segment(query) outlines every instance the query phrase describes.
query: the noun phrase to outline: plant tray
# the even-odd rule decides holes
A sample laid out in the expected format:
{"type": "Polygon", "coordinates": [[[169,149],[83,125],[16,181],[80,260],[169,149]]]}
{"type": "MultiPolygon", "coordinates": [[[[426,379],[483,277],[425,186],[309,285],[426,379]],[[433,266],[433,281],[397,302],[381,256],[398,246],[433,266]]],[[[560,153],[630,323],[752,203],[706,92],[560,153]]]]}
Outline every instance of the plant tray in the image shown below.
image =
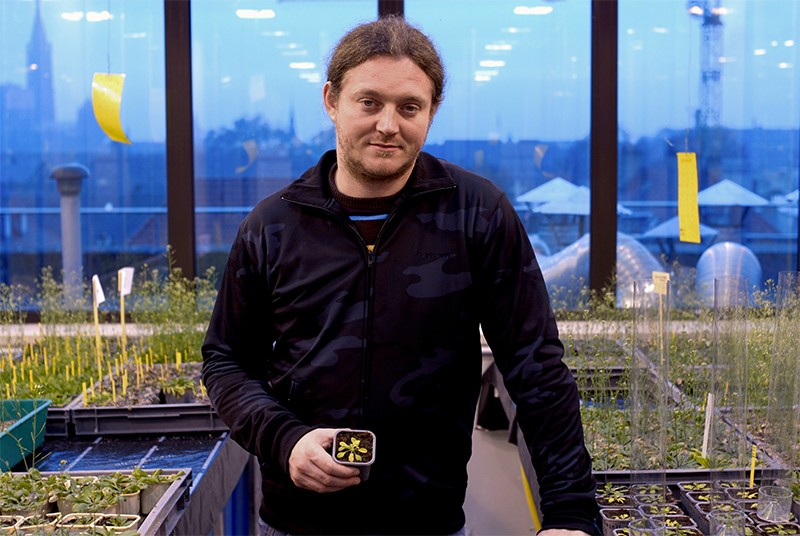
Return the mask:
{"type": "Polygon", "coordinates": [[[83,407],[82,397],[77,397],[68,407],[70,412],[74,436],[124,434],[152,434],[206,432],[220,432],[228,430],[212,406],[205,404],[165,404],[124,407],[83,407]]]}
{"type": "Polygon", "coordinates": [[[0,471],[6,471],[11,469],[42,445],[44,440],[47,417],[47,410],[52,401],[44,399],[33,399],[15,400],[3,400],[0,409],[0,422],[16,421],[0,432],[0,471]]]}
{"type": "MultiPolygon", "coordinates": [[[[184,469],[164,469],[160,474],[167,475],[183,472],[183,474],[170,484],[162,494],[148,514],[142,514],[142,521],[137,530],[138,534],[144,536],[166,536],[172,534],[179,520],[184,514],[190,499],[190,486],[192,482],[192,471],[189,467],[184,469]]],[[[113,471],[97,470],[99,471],[69,471],[70,475],[78,477],[89,476],[98,476],[115,472],[113,471]]],[[[58,474],[58,472],[42,472],[43,476],[58,474]]],[[[119,471],[125,473],[131,471],[119,471]]],[[[151,471],[152,467],[146,470],[151,471]]]]}
{"type": "Polygon", "coordinates": [[[49,437],[68,437],[70,434],[70,429],[71,419],[69,410],[62,406],[55,407],[51,405],[48,409],[47,413],[47,417],[45,435],[49,437]]]}

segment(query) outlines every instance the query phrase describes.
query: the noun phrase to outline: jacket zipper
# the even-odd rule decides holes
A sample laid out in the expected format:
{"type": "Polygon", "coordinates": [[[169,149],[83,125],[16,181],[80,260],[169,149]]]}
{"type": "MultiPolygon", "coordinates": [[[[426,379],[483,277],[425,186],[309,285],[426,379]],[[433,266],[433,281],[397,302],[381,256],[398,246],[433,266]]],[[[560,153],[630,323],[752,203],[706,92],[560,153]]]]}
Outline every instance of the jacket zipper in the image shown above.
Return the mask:
{"type": "MultiPolygon", "coordinates": [[[[374,302],[375,262],[381,238],[398,211],[398,206],[393,207],[377,235],[372,250],[368,248],[366,242],[350,220],[346,220],[338,214],[326,207],[292,200],[284,197],[283,199],[288,202],[322,211],[332,216],[341,222],[352,232],[363,247],[362,251],[366,251],[366,272],[367,276],[366,289],[365,319],[363,324],[362,345],[362,376],[360,381],[361,395],[361,404],[360,413],[363,420],[368,423],[371,417],[367,414],[370,398],[368,379],[371,371],[372,359],[372,334],[371,327],[373,320],[374,302]]],[[[454,189],[455,185],[415,193],[401,204],[404,205],[414,198],[436,192],[454,189]]]]}
{"type": "MultiPolygon", "coordinates": [[[[285,201],[316,210],[320,210],[342,223],[344,227],[350,230],[362,247],[362,251],[366,252],[366,299],[362,336],[362,373],[360,381],[361,399],[360,416],[365,420],[368,398],[368,389],[369,367],[371,359],[369,345],[371,339],[369,335],[372,319],[374,282],[375,246],[371,252],[364,239],[349,219],[345,219],[335,212],[324,206],[311,204],[285,198],[285,201]]],[[[376,239],[376,246],[381,232],[376,239]]]]}

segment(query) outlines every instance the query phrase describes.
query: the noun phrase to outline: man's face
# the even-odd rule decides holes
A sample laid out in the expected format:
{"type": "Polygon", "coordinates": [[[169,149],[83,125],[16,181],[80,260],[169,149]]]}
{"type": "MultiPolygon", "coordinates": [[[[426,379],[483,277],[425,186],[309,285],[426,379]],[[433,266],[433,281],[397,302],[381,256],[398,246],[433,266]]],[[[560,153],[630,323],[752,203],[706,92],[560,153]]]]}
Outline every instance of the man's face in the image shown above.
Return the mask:
{"type": "Polygon", "coordinates": [[[369,187],[390,188],[390,184],[403,185],[410,174],[417,157],[426,138],[434,112],[432,105],[433,86],[431,80],[412,60],[378,57],[353,68],[345,74],[339,96],[334,98],[328,82],[323,91],[325,106],[336,127],[338,164],[337,185],[341,190],[344,182],[355,183],[369,187]]]}

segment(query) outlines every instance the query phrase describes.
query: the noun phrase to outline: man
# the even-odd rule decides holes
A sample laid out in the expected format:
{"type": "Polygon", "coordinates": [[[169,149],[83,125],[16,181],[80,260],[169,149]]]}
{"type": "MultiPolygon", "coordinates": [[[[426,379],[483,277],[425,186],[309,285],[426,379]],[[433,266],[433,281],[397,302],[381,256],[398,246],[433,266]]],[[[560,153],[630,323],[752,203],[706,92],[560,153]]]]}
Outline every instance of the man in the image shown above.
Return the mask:
{"type": "Polygon", "coordinates": [[[576,384],[562,360],[563,351],[542,276],[525,231],[505,195],[487,180],[421,151],[444,88],[444,68],[429,38],[396,16],[357,26],[339,42],[330,60],[322,99],[336,129],[336,147],[291,185],[260,202],[243,222],[234,241],[203,348],[205,386],[234,439],[260,459],[264,494],[260,515],[272,534],[465,534],[464,502],[473,425],[481,381],[481,326],[512,398],[539,478],[544,535],[593,533],[596,507],[590,460],[584,445],[576,384]],[[367,479],[361,481],[358,469],[337,464],[330,455],[333,432],[340,428],[370,429],[376,436],[376,456],[367,479]]]}

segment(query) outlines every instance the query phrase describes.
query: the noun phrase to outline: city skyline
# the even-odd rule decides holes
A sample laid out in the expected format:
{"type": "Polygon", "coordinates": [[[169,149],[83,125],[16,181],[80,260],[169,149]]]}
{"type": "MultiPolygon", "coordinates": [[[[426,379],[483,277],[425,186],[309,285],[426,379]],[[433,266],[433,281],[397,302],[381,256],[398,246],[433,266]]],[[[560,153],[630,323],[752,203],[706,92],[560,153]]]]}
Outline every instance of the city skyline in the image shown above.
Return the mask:
{"type": "MultiPolygon", "coordinates": [[[[553,10],[544,16],[515,15],[515,2],[495,2],[490,10],[478,1],[459,4],[465,37],[444,11],[413,0],[406,2],[406,17],[429,31],[441,49],[449,75],[446,98],[429,136],[433,144],[448,139],[579,139],[588,135],[590,55],[589,40],[589,0],[530,1],[553,10]]],[[[374,3],[365,1],[325,2],[216,2],[195,0],[193,5],[195,129],[200,133],[232,125],[235,119],[259,116],[284,129],[293,116],[298,136],[306,141],[330,124],[320,102],[325,55],[338,36],[354,23],[374,16],[374,3]],[[241,7],[249,5],[271,7],[272,18],[243,20],[241,7]]],[[[89,94],[94,72],[126,73],[122,110],[123,125],[133,142],[165,140],[162,0],[142,0],[126,3],[103,0],[18,0],[0,4],[0,43],[4,50],[0,67],[0,85],[22,85],[35,67],[27,64],[27,48],[38,5],[45,35],[53,47],[52,72],[54,119],[61,124],[76,121],[89,94]]],[[[645,0],[637,3],[620,2],[619,72],[621,132],[635,140],[665,128],[691,128],[700,98],[702,19],[691,15],[683,1],[645,0]]],[[[751,0],[726,0],[722,17],[720,105],[721,124],[730,128],[796,128],[800,122],[800,65],[797,41],[800,34],[800,7],[790,0],[770,0],[771,8],[755,7],[751,0]]]]}

